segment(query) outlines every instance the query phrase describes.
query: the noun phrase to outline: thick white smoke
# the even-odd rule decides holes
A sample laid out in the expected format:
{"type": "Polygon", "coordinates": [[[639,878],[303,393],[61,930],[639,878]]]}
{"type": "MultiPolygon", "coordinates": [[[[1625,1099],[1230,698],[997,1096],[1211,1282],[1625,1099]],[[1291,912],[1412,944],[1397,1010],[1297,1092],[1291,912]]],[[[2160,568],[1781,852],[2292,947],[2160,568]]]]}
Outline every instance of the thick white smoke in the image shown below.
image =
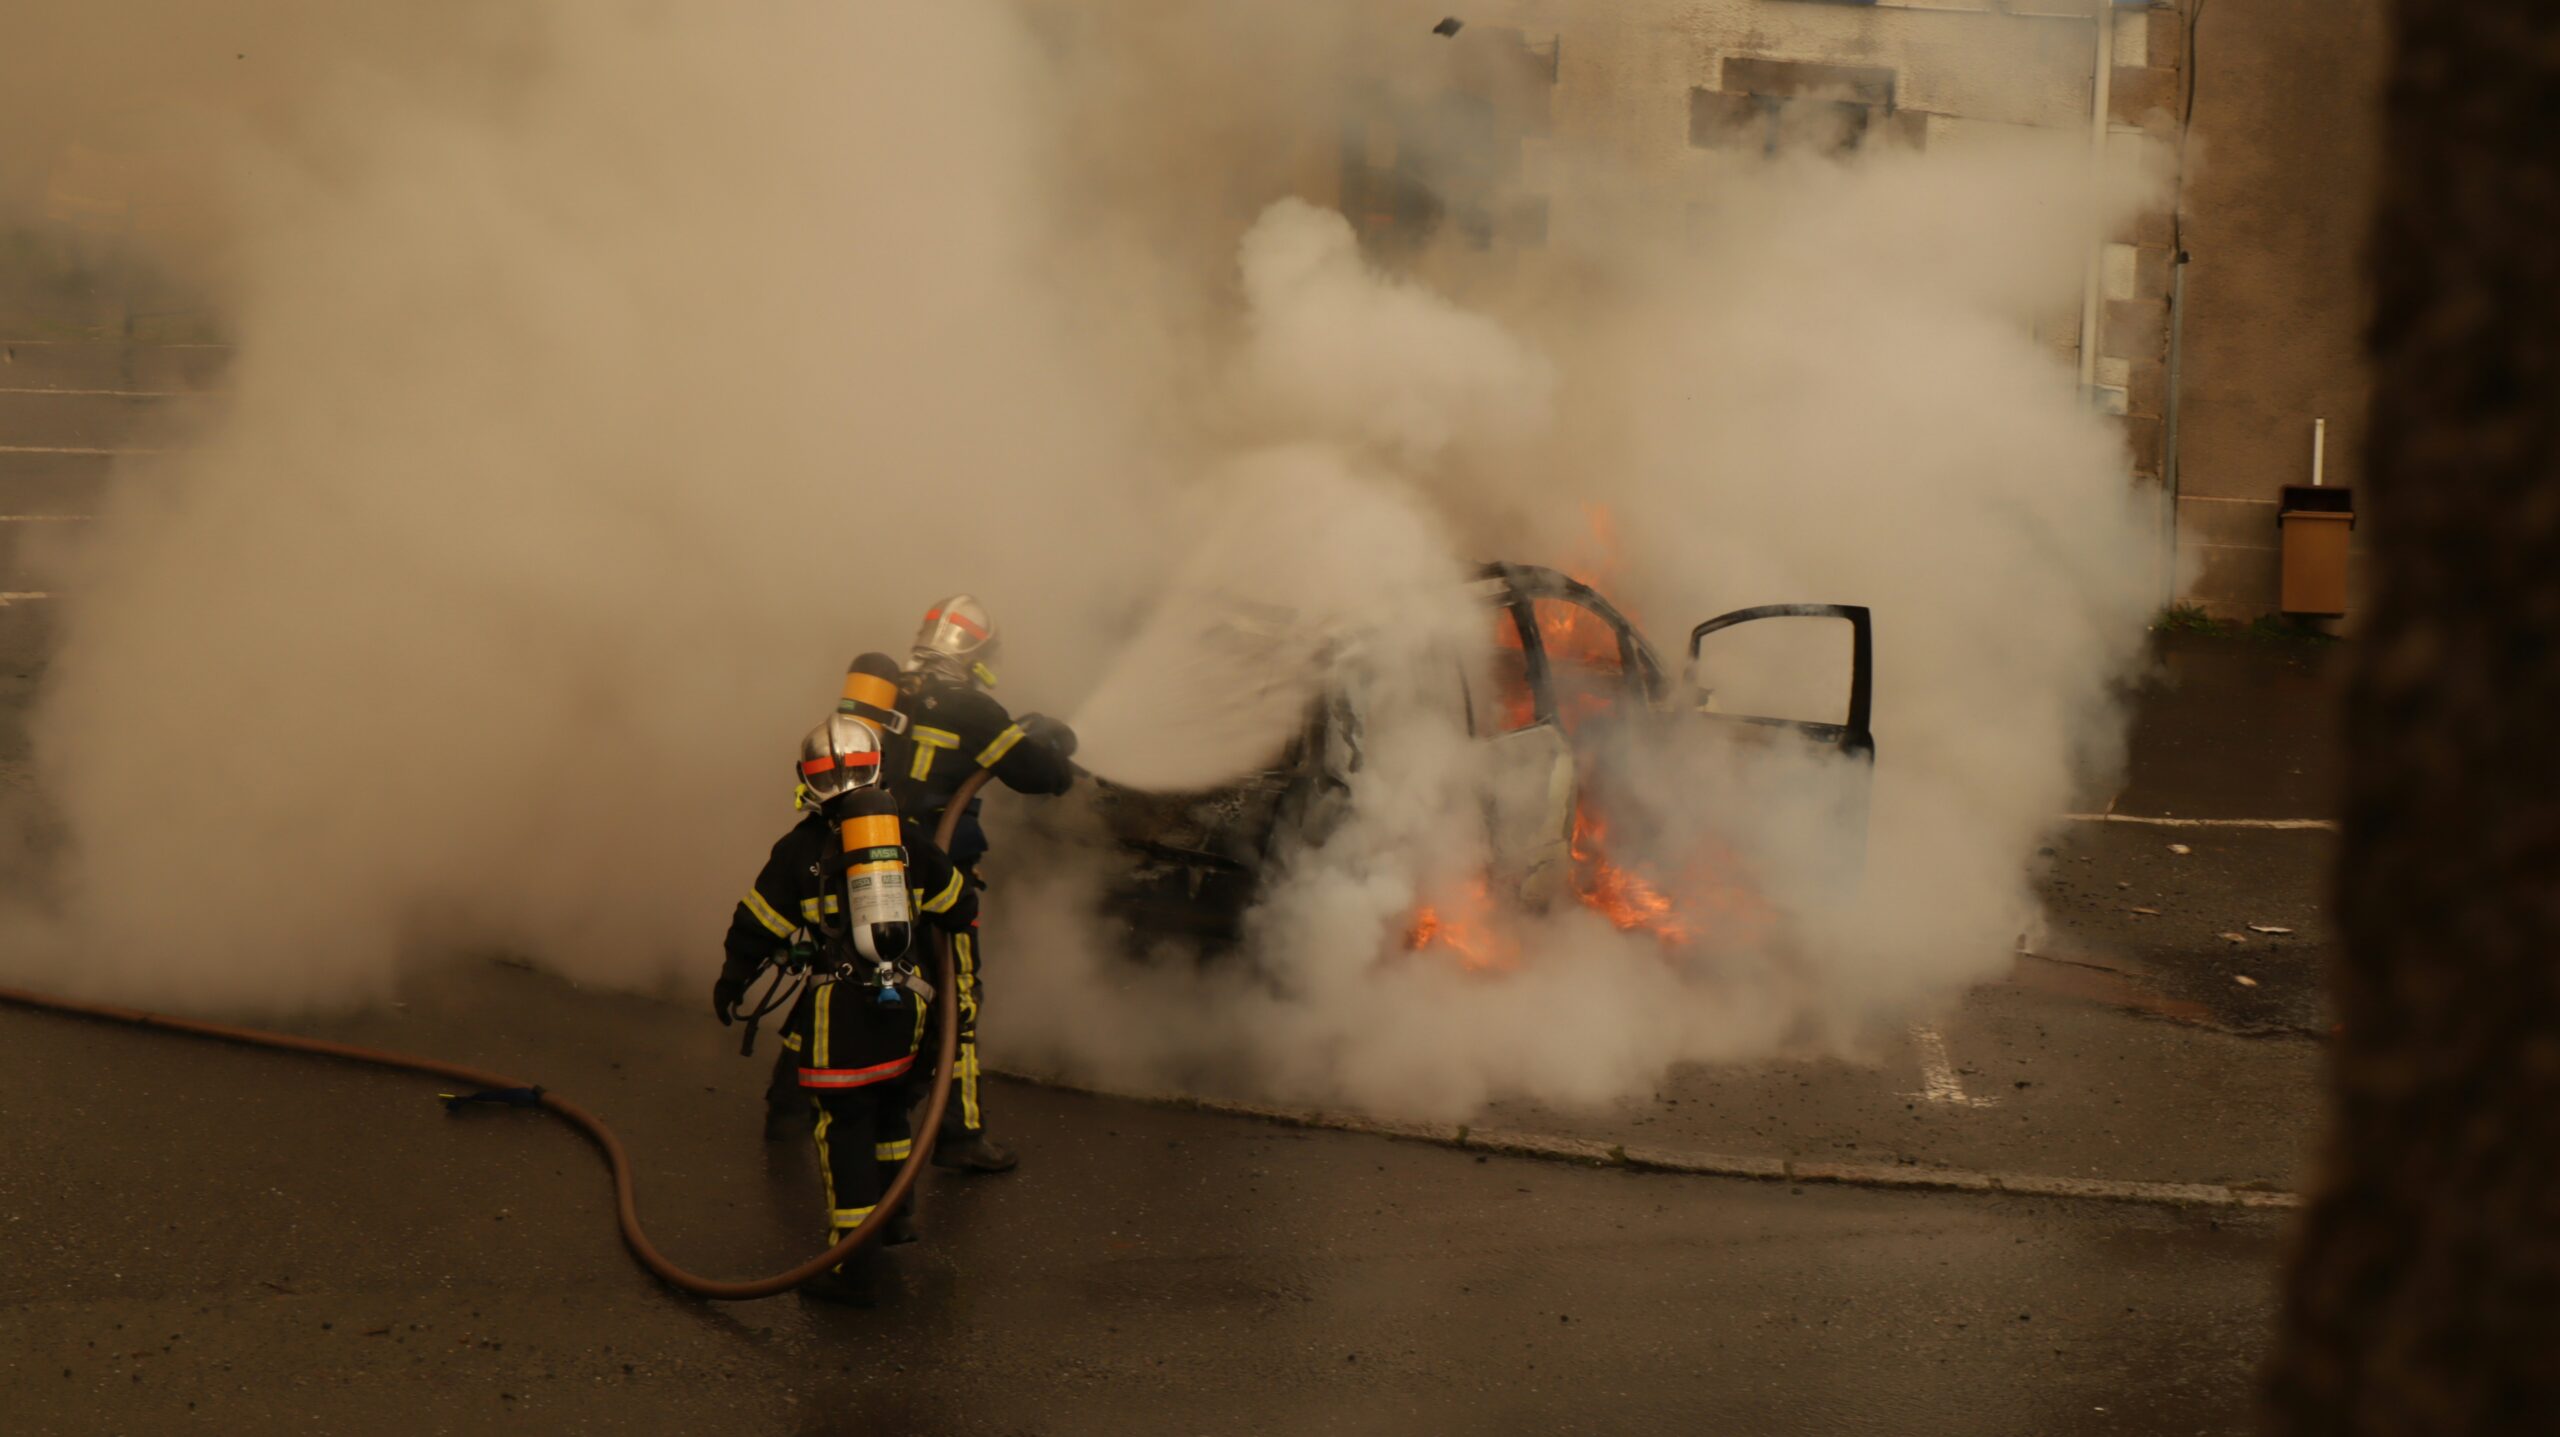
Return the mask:
{"type": "MultiPolygon", "coordinates": [[[[1256,267],[1325,232],[1302,206],[1277,206],[1242,246],[1251,339],[1237,366],[1300,434],[1366,448],[1432,494],[1469,547],[1534,562],[1601,554],[1602,587],[1642,610],[1675,665],[1690,621],[1761,602],[1848,602],[1876,612],[1879,763],[1873,772],[1786,742],[1749,745],[1711,724],[1677,724],[1609,757],[1641,779],[1611,786],[1614,823],[1670,855],[1713,855],[1710,873],[1672,871],[1663,885],[1695,920],[1676,951],[1580,907],[1506,922],[1507,973],[1469,974],[1445,951],[1402,951],[1416,908],[1457,904],[1484,861],[1485,754],[1426,693],[1429,648],[1465,628],[1444,614],[1402,636],[1349,826],[1282,873],[1252,925],[1249,972],[1168,963],[1133,969],[1120,952],[1060,942],[1085,889],[1062,884],[1034,921],[999,913],[995,943],[1041,953],[1014,971],[1020,1006],[990,1020],[1024,1062],[1127,1082],[1180,1083],[1450,1117],[1511,1095],[1589,1104],[1649,1089],[1672,1064],[1844,1048],[1998,973],[2034,911],[2021,860],[2116,734],[2111,685],[2139,645],[2148,570],[2117,444],[2026,321],[2070,295],[2078,256],[2108,209],[2065,148],[1953,156],[1876,155],[1851,166],[1805,159],[1735,174],[1724,222],[1679,251],[1632,245],[1597,257],[1626,289],[1554,336],[1553,363],[1507,331],[1360,265],[1347,246],[1286,271],[1327,283],[1271,283],[1256,267]],[[1590,506],[1617,518],[1601,544],[1585,531],[1590,506]],[[2054,194],[2074,195],[2072,223],[2050,219],[2054,194]],[[1457,438],[1490,431],[1502,442],[1467,454],[1457,438]]],[[[1724,710],[1837,721],[1849,671],[1845,625],[1779,619],[1714,642],[1704,673],[1724,710]]],[[[1362,584],[1356,561],[1327,569],[1327,582],[1362,584]]]]}
{"type": "Polygon", "coordinates": [[[470,84],[449,52],[387,71],[362,13],[300,14],[302,45],[339,31],[345,53],[264,102],[272,129],[220,145],[236,275],[225,296],[240,343],[219,425],[193,450],[119,476],[95,550],[53,585],[70,594],[36,732],[40,781],[71,835],[53,902],[66,917],[5,944],[12,974],[168,1004],[325,1004],[382,993],[406,953],[501,943],[584,977],[634,983],[701,969],[735,893],[790,816],[790,754],[854,651],[901,647],[931,598],[967,588],[1008,616],[1023,688],[1056,680],[1149,581],[1161,541],[1154,489],[1172,454],[1128,417],[1144,378],[1113,362],[1041,273],[1052,160],[1029,119],[1047,75],[1012,13],[984,3],[876,15],[815,3],[745,11],[562,4],[542,8],[536,38],[483,54],[470,84]]]}
{"type": "MultiPolygon", "coordinates": [[[[2079,146],[1738,163],[1717,175],[1718,205],[1675,242],[1645,209],[1659,179],[1596,154],[1574,164],[1592,224],[1544,258],[1444,256],[1464,290],[1384,274],[1331,211],[1290,198],[1275,120],[1338,126],[1372,14],[1332,3],[1152,24],[1110,5],[1023,15],[991,0],[852,15],[822,4],[637,10],[563,2],[412,58],[355,19],[239,130],[219,129],[225,312],[243,342],[222,421],[204,444],[120,481],[103,535],[78,569],[38,728],[40,782],[71,843],[0,956],[10,977],[160,1004],[289,1007],[378,996],[412,959],[496,943],[583,978],[637,985],[706,979],[728,902],[789,816],[784,763],[853,651],[898,647],[927,599],[957,588],[986,597],[1008,631],[1005,698],[1078,718],[1097,771],[1178,788],[1266,759],[1320,688],[1358,674],[1374,713],[1349,824],[1275,876],[1240,965],[1123,952],[1091,920],[1095,859],[1018,836],[999,846],[987,1026],[994,1062],[1445,1114],[1511,1093],[1588,1103],[1647,1088],[1671,1065],[1842,1046],[1997,969],[2031,907],[2020,862],[2112,730],[2107,688],[2139,640],[2147,562],[2117,443],[2031,325],[2072,300],[2082,257],[2134,188],[2089,177],[2079,146]],[[1697,895],[1699,941],[1673,953],[1574,904],[1516,926],[1511,972],[1483,975],[1402,941],[1418,904],[1444,903],[1482,870],[1488,758],[1446,701],[1439,659],[1485,638],[1460,580],[1480,557],[1590,567],[1676,666],[1689,623],[1771,600],[1865,603],[1878,615],[1877,764],[1860,901],[1839,902],[1838,766],[1664,736],[1623,757],[1647,775],[1614,820],[1718,860],[1780,912],[1769,920],[1697,895]]],[[[1837,708],[1838,636],[1760,642],[1710,653],[1720,707],[1837,708]]]]}

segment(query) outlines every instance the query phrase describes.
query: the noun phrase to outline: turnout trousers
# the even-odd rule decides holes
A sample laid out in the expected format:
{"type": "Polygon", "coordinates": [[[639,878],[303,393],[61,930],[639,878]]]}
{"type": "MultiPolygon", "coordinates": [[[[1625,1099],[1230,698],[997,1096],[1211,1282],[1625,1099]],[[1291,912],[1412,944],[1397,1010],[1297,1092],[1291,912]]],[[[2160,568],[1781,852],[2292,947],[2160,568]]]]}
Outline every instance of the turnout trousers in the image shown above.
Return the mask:
{"type": "Polygon", "coordinates": [[[784,1026],[781,1043],[791,1060],[795,1083],[812,1107],[818,1160],[826,1185],[830,1242],[840,1239],[870,1215],[896,1171],[911,1153],[910,1110],[919,1090],[915,1077],[926,1032],[926,1005],[911,992],[846,983],[811,984],[800,996],[784,1026]]]}
{"type": "MultiPolygon", "coordinates": [[[[956,990],[951,999],[957,1003],[957,1050],[954,1057],[952,1092],[937,1134],[938,1140],[961,1140],[983,1133],[984,1121],[980,1101],[980,1070],[976,1028],[979,1004],[979,931],[974,922],[968,930],[951,936],[956,990]]],[[[777,1115],[800,1109],[804,1096],[796,1075],[801,1058],[790,1042],[791,1028],[786,1024],[784,1050],[778,1054],[766,1089],[767,1108],[777,1115]]],[[[923,1094],[931,1075],[931,1059],[938,1051],[929,1031],[917,1054],[912,1098],[923,1094]]]]}
{"type": "Polygon", "coordinates": [[[981,1134],[984,1126],[979,1093],[980,1068],[977,1035],[980,989],[979,966],[980,954],[979,929],[974,922],[966,931],[952,935],[955,992],[951,1000],[957,1003],[956,1042],[951,1095],[936,1140],[964,1139],[981,1134]]]}

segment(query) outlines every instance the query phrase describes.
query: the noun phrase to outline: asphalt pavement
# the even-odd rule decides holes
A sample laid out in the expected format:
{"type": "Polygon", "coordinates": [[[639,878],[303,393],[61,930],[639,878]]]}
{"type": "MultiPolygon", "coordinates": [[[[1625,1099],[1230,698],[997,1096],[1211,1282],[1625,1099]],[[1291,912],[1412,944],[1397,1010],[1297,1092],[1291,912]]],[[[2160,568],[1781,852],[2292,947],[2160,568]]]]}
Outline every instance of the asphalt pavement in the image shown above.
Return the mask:
{"type": "MultiPolygon", "coordinates": [[[[1026,1156],[1015,1175],[934,1180],[922,1213],[928,1240],[897,1253],[887,1300],[868,1312],[792,1297],[722,1308],[671,1296],[618,1251],[602,1165],[568,1128],[530,1111],[442,1112],[429,1081],[0,1009],[0,1381],[11,1432],[1221,1433],[1282,1432],[2224,1433],[2241,1431],[2281,1217],[2148,1206],[1675,1177],[1497,1157],[1360,1134],[1322,1133],[1003,1083],[991,1103],[1026,1156]]],[[[581,991],[531,974],[478,964],[419,976],[406,1006],[320,1027],[330,1034],[442,1054],[536,1077],[604,1111],[637,1156],[642,1212],[659,1244],[699,1270],[730,1276],[780,1269],[817,1243],[815,1170],[801,1141],[766,1146],[756,1124],[761,1069],[692,1006],[581,991]]]]}

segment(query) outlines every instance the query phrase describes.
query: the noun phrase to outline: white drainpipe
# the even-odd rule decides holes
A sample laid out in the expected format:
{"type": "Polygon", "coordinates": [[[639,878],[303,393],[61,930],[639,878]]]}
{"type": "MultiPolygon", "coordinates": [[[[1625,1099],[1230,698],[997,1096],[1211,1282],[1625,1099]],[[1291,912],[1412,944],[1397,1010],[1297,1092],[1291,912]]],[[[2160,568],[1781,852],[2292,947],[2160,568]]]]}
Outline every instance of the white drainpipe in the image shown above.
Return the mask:
{"type": "MultiPolygon", "coordinates": [[[[2115,11],[2112,0],[2091,0],[2095,32],[2091,126],[2093,182],[2104,185],[2114,62],[2115,11]]],[[[2079,338],[2079,385],[2084,401],[2095,401],[2105,251],[2110,237],[2101,233],[2092,245],[2087,263],[2079,338]]]]}

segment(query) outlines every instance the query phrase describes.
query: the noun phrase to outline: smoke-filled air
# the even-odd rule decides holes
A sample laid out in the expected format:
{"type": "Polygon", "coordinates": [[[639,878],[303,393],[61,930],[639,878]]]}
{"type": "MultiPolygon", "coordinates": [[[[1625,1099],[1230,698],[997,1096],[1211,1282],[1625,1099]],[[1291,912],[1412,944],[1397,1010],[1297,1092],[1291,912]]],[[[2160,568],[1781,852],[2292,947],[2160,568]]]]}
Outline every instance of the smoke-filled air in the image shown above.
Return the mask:
{"type": "MultiPolygon", "coordinates": [[[[931,599],[975,593],[1004,630],[999,698],[1074,723],[1082,765],[1127,797],[1209,790],[1277,762],[1321,707],[1358,710],[1358,751],[1323,823],[1275,852],[1231,942],[1147,932],[1126,921],[1106,790],[989,799],[987,1062],[1082,1080],[1456,1117],[1512,1096],[1583,1105],[1651,1091],[1671,1066],[1862,1048],[2000,971],[2037,920],[2022,861],[2120,739],[2115,697],[2159,588],[2119,439],[2078,394],[2068,336],[2091,249],[2145,196],[2144,175],[2092,175],[2085,134],[1836,154],[1815,135],[1762,154],[1532,137],[1529,162],[1486,176],[1504,106],[1435,103],[1516,83],[1518,35],[1381,0],[1161,8],[1128,3],[453,4],[430,26],[396,6],[174,0],[70,7],[0,54],[0,85],[148,137],[196,284],[237,346],[218,408],[183,442],[118,473],[96,534],[53,555],[67,601],[42,697],[0,969],[9,980],[190,1010],[271,1013],[382,1002],[451,962],[505,953],[580,981],[685,996],[709,985],[730,906],[793,814],[791,761],[856,652],[902,652],[931,599]],[[1656,714],[1566,710],[1522,731],[1521,654],[1474,586],[1485,560],[1544,566],[1589,582],[1642,630],[1663,670],[1656,714]],[[1874,763],[1747,717],[1843,718],[1848,625],[1788,617],[1712,635],[1692,676],[1688,630],[1709,615],[1775,602],[1865,605],[1874,628],[1874,763]],[[1404,226],[1311,173],[1339,150],[1381,147],[1380,112],[1459,117],[1397,130],[1404,226]],[[1507,839],[1562,773],[1580,789],[1541,869],[1507,839]]],[[[1544,633],[1554,667],[1631,680],[1566,619],[1544,633]]]]}

